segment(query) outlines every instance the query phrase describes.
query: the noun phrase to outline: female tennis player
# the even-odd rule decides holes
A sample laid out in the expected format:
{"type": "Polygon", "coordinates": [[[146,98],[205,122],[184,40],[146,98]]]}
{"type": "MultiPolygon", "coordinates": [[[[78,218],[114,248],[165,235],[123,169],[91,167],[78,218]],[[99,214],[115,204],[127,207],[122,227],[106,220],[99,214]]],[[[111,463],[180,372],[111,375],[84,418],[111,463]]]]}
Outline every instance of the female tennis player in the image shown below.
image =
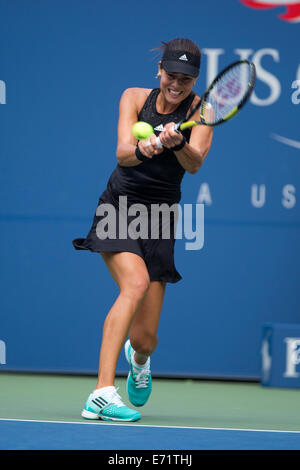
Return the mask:
{"type": "Polygon", "coordinates": [[[102,209],[108,204],[120,215],[122,210],[120,197],[126,196],[128,208],[137,203],[142,204],[147,208],[154,204],[166,203],[170,206],[181,201],[180,185],[185,172],[195,174],[201,166],[210,148],[212,139],[212,128],[208,126],[197,126],[179,133],[173,129],[174,124],[182,120],[200,99],[192,90],[200,71],[201,51],[190,39],[178,38],[162,44],[162,58],[158,63],[158,75],[161,87],[155,89],[131,88],[124,90],[120,101],[118,129],[117,164],[100,199],[92,226],[86,238],[72,241],[76,250],[89,250],[100,253],[120,292],[105,320],[100,353],[98,382],[94,391],[90,394],[82,412],[83,418],[122,421],[136,421],[142,417],[138,411],[125,406],[114,385],[116,365],[123,346],[130,368],[127,380],[127,390],[130,402],[136,407],[143,406],[148,399],[152,389],[150,358],[158,343],[157,332],[167,282],[175,283],[182,278],[174,266],[175,220],[171,218],[171,234],[168,240],[161,235],[157,238],[147,238],[116,235],[105,238],[99,235],[99,227],[104,217],[102,209]],[[152,125],[155,133],[147,140],[136,141],[132,133],[132,125],[138,121],[144,121],[152,125]],[[164,147],[157,148],[157,135],[164,147]]]}

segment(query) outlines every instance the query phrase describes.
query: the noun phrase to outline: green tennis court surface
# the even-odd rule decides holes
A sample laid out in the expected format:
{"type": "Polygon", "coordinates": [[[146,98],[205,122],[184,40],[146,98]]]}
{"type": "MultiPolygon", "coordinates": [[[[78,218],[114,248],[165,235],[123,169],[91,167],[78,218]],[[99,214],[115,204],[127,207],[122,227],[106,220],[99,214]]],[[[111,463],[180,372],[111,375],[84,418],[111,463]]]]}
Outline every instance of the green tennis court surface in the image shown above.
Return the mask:
{"type": "MultiPolygon", "coordinates": [[[[241,383],[210,381],[153,379],[153,391],[148,403],[139,409],[143,418],[134,425],[167,426],[269,430],[292,431],[300,431],[300,390],[264,388],[260,384],[252,383],[241,383]]],[[[0,373],[0,419],[13,419],[47,421],[86,422],[81,416],[81,410],[88,395],[94,389],[96,382],[95,377],[0,373]]],[[[126,378],[116,378],[116,385],[122,398],[127,405],[131,406],[126,395],[126,378]]]]}

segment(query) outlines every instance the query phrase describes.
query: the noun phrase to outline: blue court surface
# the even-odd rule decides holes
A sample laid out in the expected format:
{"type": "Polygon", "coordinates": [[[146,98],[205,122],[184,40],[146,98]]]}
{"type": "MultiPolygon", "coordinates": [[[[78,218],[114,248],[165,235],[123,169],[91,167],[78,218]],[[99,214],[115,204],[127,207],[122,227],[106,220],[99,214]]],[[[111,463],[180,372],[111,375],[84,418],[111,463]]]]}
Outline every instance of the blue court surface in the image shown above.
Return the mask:
{"type": "MultiPolygon", "coordinates": [[[[236,383],[156,379],[154,388],[151,398],[141,410],[142,420],[131,423],[88,421],[81,417],[82,406],[95,381],[95,377],[34,374],[2,374],[0,378],[0,450],[121,450],[174,450],[215,451],[219,450],[300,451],[300,411],[299,390],[274,389],[254,383],[236,383]],[[178,407],[178,397],[184,397],[183,403],[178,407]]],[[[120,394],[126,398],[126,378],[116,378],[116,385],[120,390],[120,394]]]]}
{"type": "Polygon", "coordinates": [[[124,450],[234,450],[300,450],[300,432],[226,429],[150,426],[130,424],[111,424],[99,422],[93,423],[28,421],[18,420],[2,420],[0,422],[0,450],[7,450],[124,450]]]}

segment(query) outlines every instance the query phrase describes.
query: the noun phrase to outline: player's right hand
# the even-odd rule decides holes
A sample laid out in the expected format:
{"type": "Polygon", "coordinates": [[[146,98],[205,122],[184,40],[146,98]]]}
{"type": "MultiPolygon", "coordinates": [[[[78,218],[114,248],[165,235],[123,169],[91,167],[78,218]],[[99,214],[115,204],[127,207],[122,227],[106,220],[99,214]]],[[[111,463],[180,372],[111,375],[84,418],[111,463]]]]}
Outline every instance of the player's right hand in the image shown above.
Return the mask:
{"type": "Polygon", "coordinates": [[[164,150],[163,147],[159,148],[157,148],[157,139],[155,134],[152,134],[150,138],[146,140],[142,140],[138,142],[138,145],[140,150],[143,154],[149,158],[152,158],[154,154],[155,155],[159,154],[164,150]]]}

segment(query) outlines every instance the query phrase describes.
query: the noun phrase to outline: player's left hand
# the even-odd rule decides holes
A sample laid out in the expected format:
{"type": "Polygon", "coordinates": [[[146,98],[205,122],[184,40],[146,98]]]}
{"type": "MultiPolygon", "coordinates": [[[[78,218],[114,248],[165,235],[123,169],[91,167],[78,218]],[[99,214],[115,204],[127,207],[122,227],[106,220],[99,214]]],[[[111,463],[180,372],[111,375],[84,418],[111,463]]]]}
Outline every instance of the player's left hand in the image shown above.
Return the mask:
{"type": "Polygon", "coordinates": [[[178,145],[182,142],[183,136],[182,134],[177,132],[173,129],[176,123],[172,122],[165,125],[164,130],[160,133],[159,137],[161,142],[163,146],[167,148],[171,148],[178,145]]]}

